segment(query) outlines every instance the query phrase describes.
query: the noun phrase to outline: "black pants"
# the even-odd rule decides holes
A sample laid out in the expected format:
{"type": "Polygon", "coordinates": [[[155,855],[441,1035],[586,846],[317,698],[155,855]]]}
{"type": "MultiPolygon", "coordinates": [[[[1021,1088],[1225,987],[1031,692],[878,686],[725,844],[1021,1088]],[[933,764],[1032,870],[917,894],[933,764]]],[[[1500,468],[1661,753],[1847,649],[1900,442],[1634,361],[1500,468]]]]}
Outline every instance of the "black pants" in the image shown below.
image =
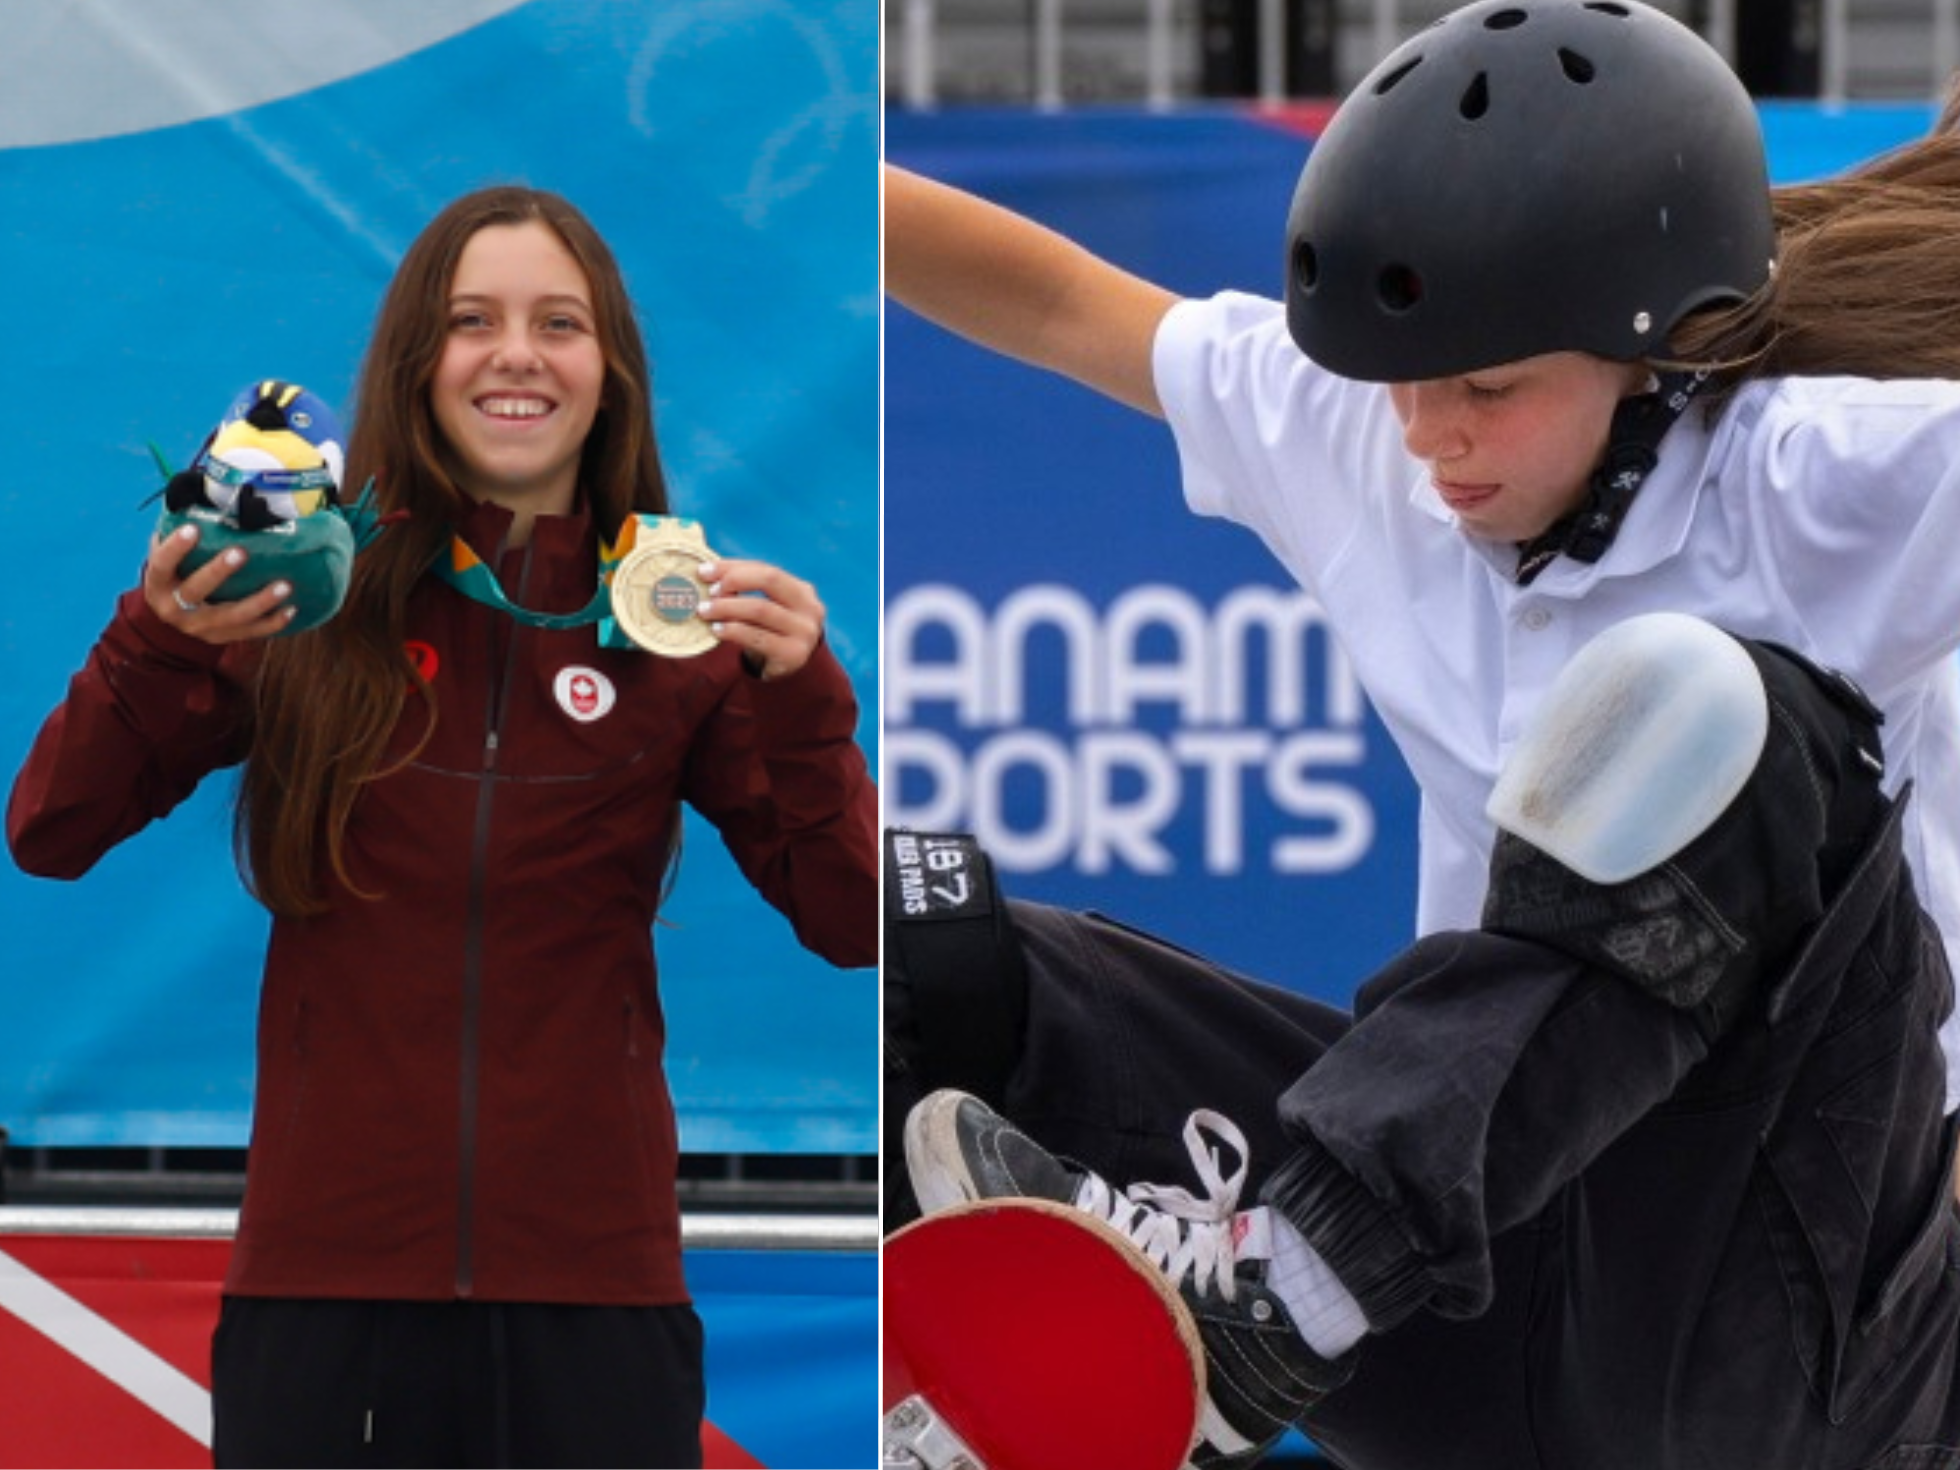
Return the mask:
{"type": "Polygon", "coordinates": [[[1498,839],[1482,929],[1426,937],[1363,984],[1352,1016],[1255,982],[1097,916],[999,901],[978,853],[925,833],[895,835],[886,952],[891,1099],[951,1083],[981,1093],[1041,1142],[1118,1184],[1189,1182],[1180,1127],[1194,1107],[1223,1111],[1248,1135],[1251,1190],[1300,1229],[1361,1303],[1371,1327],[1348,1383],[1308,1410],[1306,1428],[1342,1466],[1375,1470],[1960,1470],[1960,1230],[1938,1029],[1954,998],[1942,941],[1918,902],[1899,839],[1905,801],[1880,794],[1873,710],[1843,682],[1767,645],[1745,645],[1762,676],[1772,718],[1751,780],[1701,836],[1631,882],[1593,885],[1516,839],[1498,839]]]}
{"type": "Polygon", "coordinates": [[[217,1466],[578,1466],[699,1467],[705,1395],[702,1330],[692,1306],[610,1307],[462,1302],[443,1303],[272,1299],[227,1296],[213,1349],[214,1456],[217,1466]]]}
{"type": "MultiPolygon", "coordinates": [[[[1101,917],[1018,903],[1009,906],[1024,979],[1017,1060],[995,1080],[963,1076],[1042,1142],[1118,1182],[1191,1182],[1180,1128],[1194,1106],[1222,1110],[1245,1130],[1252,1155],[1249,1197],[1300,1151],[1298,1090],[1384,1038],[1438,1036],[1449,1049],[1396,1066],[1372,1059],[1373,1086],[1343,1085],[1356,1115],[1394,1120],[1396,1148],[1370,1179],[1444,1284],[1436,1303],[1362,1345],[1355,1378],[1309,1414],[1305,1427],[1338,1464],[1365,1470],[1960,1470],[1960,1236],[1950,1195],[1951,1131],[1942,1119],[1937,1021],[1949,1002],[1944,971],[1894,855],[1863,895],[1882,912],[1845,914],[1842,952],[1822,953],[1774,1026],[1760,1013],[1704,1058],[1692,1023],[1622,983],[1560,964],[1535,976],[1484,969],[1421,945],[1376,979],[1359,1026],[1348,1014],[1244,977],[1101,917]]],[[[897,1034],[894,1102],[941,1084],[930,1051],[897,1034]]],[[[934,1000],[887,962],[900,1025],[934,1000]]],[[[1323,1105],[1316,1126],[1341,1127],[1323,1105]]]]}

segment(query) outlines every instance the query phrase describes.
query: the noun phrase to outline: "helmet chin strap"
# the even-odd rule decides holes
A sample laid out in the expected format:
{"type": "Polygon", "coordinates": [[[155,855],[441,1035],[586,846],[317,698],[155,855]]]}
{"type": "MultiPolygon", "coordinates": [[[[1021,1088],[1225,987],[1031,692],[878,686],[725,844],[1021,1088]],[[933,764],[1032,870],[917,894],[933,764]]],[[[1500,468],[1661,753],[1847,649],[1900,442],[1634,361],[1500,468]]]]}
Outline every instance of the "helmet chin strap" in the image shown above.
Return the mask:
{"type": "Polygon", "coordinates": [[[1659,443],[1710,376],[1710,369],[1659,373],[1654,390],[1622,399],[1615,409],[1605,453],[1589,479],[1584,502],[1531,541],[1522,544],[1515,578],[1518,586],[1528,585],[1561,554],[1586,564],[1597,562],[1613,543],[1638,491],[1658,461],[1659,443]]]}

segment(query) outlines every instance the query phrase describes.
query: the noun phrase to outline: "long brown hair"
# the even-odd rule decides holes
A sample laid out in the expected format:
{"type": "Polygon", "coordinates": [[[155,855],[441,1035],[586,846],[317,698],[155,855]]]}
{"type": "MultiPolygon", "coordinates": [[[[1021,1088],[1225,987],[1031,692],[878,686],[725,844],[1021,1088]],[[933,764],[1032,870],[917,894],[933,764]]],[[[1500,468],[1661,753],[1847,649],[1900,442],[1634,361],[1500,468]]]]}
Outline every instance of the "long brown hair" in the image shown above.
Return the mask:
{"type": "Polygon", "coordinates": [[[239,789],[233,839],[242,873],[257,898],[275,913],[301,917],[326,911],[333,886],[359,895],[346,870],[345,835],[350,813],[366,783],[384,776],[383,753],[411,698],[424,705],[422,734],[405,762],[425,744],[438,716],[433,691],[404,655],[408,595],[470,505],[434,416],[429,390],[447,340],[450,290],[463,247],[482,228],[538,222],[553,230],[581,268],[593,294],[596,332],[607,368],[598,417],[581,453],[580,484],[596,528],[610,537],[631,512],[665,513],[668,498],[653,428],[651,378],[631,301],[612,251],[582,213],[555,193],[501,185],[464,195],[442,210],[409,247],[385,295],[357,382],[345,477],[351,491],[372,481],[379,509],[396,520],[355,562],[346,604],[336,617],[313,631],[267,643],[257,682],[254,737],[239,789]]]}
{"type": "Polygon", "coordinates": [[[1844,374],[1880,378],[1923,377],[1960,378],[1960,137],[1955,131],[1960,92],[1955,92],[1933,131],[1839,176],[1773,190],[1779,245],[1777,269],[1768,287],[1739,307],[1691,316],[1671,334],[1671,356],[1684,364],[1719,364],[1728,385],[1748,377],[1844,374]]]}

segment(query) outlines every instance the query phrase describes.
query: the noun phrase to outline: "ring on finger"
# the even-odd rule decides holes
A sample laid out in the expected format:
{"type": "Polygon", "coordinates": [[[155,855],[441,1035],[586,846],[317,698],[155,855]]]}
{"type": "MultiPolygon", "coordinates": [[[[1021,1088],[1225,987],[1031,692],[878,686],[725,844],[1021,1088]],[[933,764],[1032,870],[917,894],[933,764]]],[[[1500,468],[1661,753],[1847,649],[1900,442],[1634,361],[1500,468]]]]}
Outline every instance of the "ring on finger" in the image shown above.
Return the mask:
{"type": "Polygon", "coordinates": [[[180,611],[187,613],[195,613],[204,607],[203,603],[187,601],[182,594],[181,589],[173,588],[171,594],[173,600],[180,611]]]}

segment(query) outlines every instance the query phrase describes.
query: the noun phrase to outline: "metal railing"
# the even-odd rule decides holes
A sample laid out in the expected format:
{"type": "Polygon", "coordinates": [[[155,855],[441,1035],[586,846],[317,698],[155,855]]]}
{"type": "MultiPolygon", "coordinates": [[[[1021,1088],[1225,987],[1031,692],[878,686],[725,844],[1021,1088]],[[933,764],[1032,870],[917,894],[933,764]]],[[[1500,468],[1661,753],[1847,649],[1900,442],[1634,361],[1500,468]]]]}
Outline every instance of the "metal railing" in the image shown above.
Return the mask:
{"type": "MultiPolygon", "coordinates": [[[[246,1155],[244,1148],[63,1148],[0,1146],[0,1205],[152,1208],[164,1206],[234,1208],[244,1195],[246,1155]]],[[[874,1214],[878,1207],[878,1167],[875,1155],[687,1154],[681,1156],[675,1188],[682,1211],[699,1214],[874,1214]]]]}
{"type": "MultiPolygon", "coordinates": [[[[1862,0],[1855,15],[1851,0],[1821,0],[1816,10],[1819,98],[1827,103],[1848,100],[1854,92],[1854,52],[1890,43],[1893,70],[1925,68],[1923,89],[1908,79],[1906,89],[1937,97],[1960,61],[1960,0],[1862,0]]],[[[900,0],[886,11],[898,33],[892,51],[899,61],[895,100],[914,109],[939,105],[945,55],[957,46],[957,33],[943,34],[947,5],[941,0],[900,0]]],[[[1151,107],[1166,108],[1180,100],[1177,61],[1180,29],[1190,31],[1190,0],[1124,0],[1119,4],[1074,0],[1075,12],[1126,12],[1134,17],[1134,41],[1142,49],[1143,98],[1151,107]]],[[[1024,8],[999,0],[992,22],[1017,9],[1024,14],[1032,77],[1030,99],[1036,108],[1052,110],[1065,106],[1070,0],[1026,0],[1024,8]]],[[[1451,4],[1353,0],[1337,7],[1339,25],[1362,63],[1344,85],[1451,4]]],[[[1286,0],[1257,0],[1258,34],[1282,40],[1259,48],[1257,98],[1269,104],[1284,101],[1286,0]]],[[[1701,0],[1692,7],[1702,32],[1724,55],[1734,59],[1738,0],[1701,0]]],[[[1690,5],[1659,0],[1663,8],[1688,20],[1690,5]]]]}
{"type": "MultiPolygon", "coordinates": [[[[228,1239],[236,1233],[237,1210],[219,1208],[42,1207],[0,1206],[0,1236],[100,1236],[172,1239],[228,1239]]],[[[872,1252],[878,1248],[879,1221],[873,1216],[682,1215],[682,1246],[690,1250],[872,1252]]]]}

